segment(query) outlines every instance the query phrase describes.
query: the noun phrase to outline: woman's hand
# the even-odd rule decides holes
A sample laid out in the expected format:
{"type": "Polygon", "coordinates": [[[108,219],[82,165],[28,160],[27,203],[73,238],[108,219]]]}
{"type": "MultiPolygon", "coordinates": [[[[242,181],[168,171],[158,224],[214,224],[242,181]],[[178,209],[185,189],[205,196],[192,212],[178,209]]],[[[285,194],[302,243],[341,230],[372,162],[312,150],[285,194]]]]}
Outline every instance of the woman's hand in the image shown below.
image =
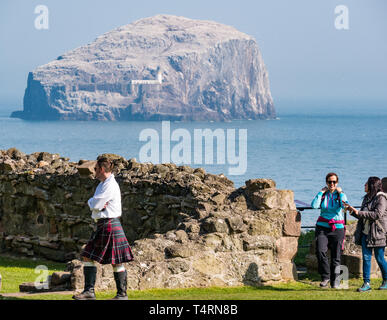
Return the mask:
{"type": "Polygon", "coordinates": [[[342,200],[343,207],[344,205],[345,210],[350,210],[351,212],[351,214],[356,215],[358,214],[358,210],[353,207],[347,203],[343,201],[342,200]]]}
{"type": "Polygon", "coordinates": [[[342,188],[341,187],[337,187],[336,189],[338,193],[342,193],[342,188]]]}
{"type": "Polygon", "coordinates": [[[324,187],[321,189],[321,193],[322,191],[323,193],[329,190],[328,189],[327,187],[324,187]]]}

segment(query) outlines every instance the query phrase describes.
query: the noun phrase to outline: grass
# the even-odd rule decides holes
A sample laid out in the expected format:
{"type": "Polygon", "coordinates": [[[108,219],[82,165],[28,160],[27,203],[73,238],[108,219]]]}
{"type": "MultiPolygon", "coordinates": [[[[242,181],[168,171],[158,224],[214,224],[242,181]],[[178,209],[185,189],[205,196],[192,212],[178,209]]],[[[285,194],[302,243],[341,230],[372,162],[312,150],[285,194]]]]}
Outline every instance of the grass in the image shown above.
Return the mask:
{"type": "MultiPolygon", "coordinates": [[[[319,278],[318,274],[306,274],[301,280],[284,283],[280,283],[262,287],[251,287],[247,286],[222,288],[218,287],[204,288],[176,289],[164,289],[138,290],[128,291],[129,300],[387,300],[387,291],[383,291],[377,290],[381,282],[381,279],[374,279],[370,282],[373,288],[372,292],[360,293],[355,291],[362,283],[362,279],[349,279],[349,289],[336,290],[334,289],[320,289],[318,285],[319,283],[319,278]]],[[[23,258],[18,258],[4,257],[0,256],[0,273],[3,278],[3,285],[0,293],[11,293],[19,291],[18,287],[21,282],[33,282],[38,275],[34,271],[38,265],[47,265],[50,274],[56,271],[63,271],[65,266],[63,263],[55,263],[43,260],[34,260],[23,258]]],[[[4,297],[0,299],[11,300],[17,299],[28,300],[71,300],[72,294],[55,294],[49,293],[47,294],[28,295],[17,297],[4,297]]],[[[115,296],[115,291],[107,291],[105,292],[96,292],[97,299],[100,300],[110,299],[115,296]]]]}
{"type": "Polygon", "coordinates": [[[30,258],[19,258],[3,256],[0,256],[0,273],[2,277],[2,287],[0,293],[6,293],[19,292],[19,284],[26,282],[33,282],[43,273],[35,273],[35,268],[41,265],[48,267],[48,275],[50,275],[54,272],[59,271],[63,271],[65,268],[65,264],[52,262],[46,260],[38,259],[34,260],[30,258]]]}

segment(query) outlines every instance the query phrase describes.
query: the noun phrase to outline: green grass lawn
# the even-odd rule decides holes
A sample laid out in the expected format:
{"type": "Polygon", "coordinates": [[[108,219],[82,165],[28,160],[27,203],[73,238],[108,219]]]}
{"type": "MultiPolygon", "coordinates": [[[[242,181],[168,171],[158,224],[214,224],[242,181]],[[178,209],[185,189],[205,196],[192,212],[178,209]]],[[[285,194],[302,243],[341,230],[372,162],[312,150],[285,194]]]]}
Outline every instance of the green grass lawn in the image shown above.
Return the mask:
{"type": "Polygon", "coordinates": [[[47,266],[48,270],[48,275],[50,275],[54,272],[59,271],[63,271],[66,265],[63,263],[57,263],[44,260],[33,260],[29,258],[16,258],[4,256],[0,256],[0,273],[2,277],[2,287],[0,293],[6,293],[19,292],[19,284],[26,282],[34,282],[37,277],[43,273],[35,273],[35,268],[41,265],[47,266]]]}
{"type": "MultiPolygon", "coordinates": [[[[308,274],[303,279],[286,283],[282,283],[261,287],[251,287],[245,286],[241,287],[221,288],[217,287],[207,288],[175,289],[160,289],[128,291],[129,299],[134,300],[387,300],[387,291],[383,291],[377,290],[381,282],[381,278],[370,281],[373,288],[372,292],[362,293],[355,292],[362,283],[362,279],[350,279],[349,284],[349,289],[343,289],[339,290],[331,289],[320,289],[318,285],[319,283],[319,277],[315,274],[308,274]]],[[[47,265],[50,274],[56,271],[63,271],[66,265],[62,263],[55,263],[43,260],[38,260],[34,261],[30,259],[5,257],[0,256],[0,273],[4,279],[0,293],[8,293],[19,292],[19,285],[23,282],[34,282],[38,275],[34,272],[37,265],[47,265]]],[[[2,299],[26,299],[49,300],[71,300],[71,294],[53,294],[27,295],[16,298],[6,297],[2,299]]],[[[111,291],[109,292],[97,292],[96,295],[99,300],[109,299],[115,296],[115,292],[111,291]]]]}

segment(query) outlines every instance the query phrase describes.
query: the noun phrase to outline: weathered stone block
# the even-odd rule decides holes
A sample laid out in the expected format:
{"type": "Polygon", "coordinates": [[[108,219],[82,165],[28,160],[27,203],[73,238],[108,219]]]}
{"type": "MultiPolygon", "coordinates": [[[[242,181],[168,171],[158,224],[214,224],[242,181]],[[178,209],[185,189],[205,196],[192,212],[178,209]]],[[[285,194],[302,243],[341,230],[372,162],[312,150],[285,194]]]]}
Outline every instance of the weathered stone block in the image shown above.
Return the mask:
{"type": "Polygon", "coordinates": [[[277,257],[280,262],[287,262],[292,261],[292,260],[295,256],[297,252],[298,246],[298,238],[296,237],[280,237],[276,242],[277,257]]]}
{"type": "Polygon", "coordinates": [[[275,238],[265,235],[261,235],[257,236],[247,236],[243,238],[243,248],[245,251],[261,249],[273,249],[275,246],[275,238]]]}
{"type": "Polygon", "coordinates": [[[225,220],[221,218],[212,217],[205,219],[205,220],[202,224],[202,228],[204,232],[210,232],[229,233],[229,228],[225,220]]]}
{"type": "Polygon", "coordinates": [[[222,234],[216,233],[212,233],[205,235],[203,240],[207,248],[210,248],[216,251],[217,249],[218,248],[222,246],[223,241],[222,234]]]}
{"type": "Polygon", "coordinates": [[[254,192],[251,197],[252,202],[258,209],[263,210],[277,209],[282,210],[297,210],[294,201],[294,193],[290,190],[265,189],[260,191],[254,192]]]}
{"type": "Polygon", "coordinates": [[[86,177],[91,177],[95,174],[95,170],[94,169],[97,162],[98,161],[86,161],[77,167],[77,168],[80,175],[86,177]]]}
{"type": "Polygon", "coordinates": [[[55,286],[63,284],[65,284],[71,280],[71,273],[69,272],[54,272],[51,276],[51,284],[55,286]]]}
{"type": "Polygon", "coordinates": [[[176,236],[176,242],[183,243],[183,244],[188,242],[188,237],[187,233],[183,230],[178,230],[175,232],[176,236]]]}
{"type": "Polygon", "coordinates": [[[277,263],[271,262],[273,263],[266,263],[260,264],[260,266],[258,269],[258,274],[262,282],[276,281],[280,281],[282,279],[280,265],[277,263]]]}
{"type": "Polygon", "coordinates": [[[25,282],[19,285],[19,291],[22,292],[36,293],[39,292],[47,292],[51,291],[51,289],[49,285],[49,282],[44,282],[37,284],[36,284],[33,282],[25,282]]]}
{"type": "Polygon", "coordinates": [[[280,263],[281,273],[282,279],[287,280],[296,280],[298,279],[297,270],[295,263],[291,262],[282,262],[280,263]]]}
{"type": "Polygon", "coordinates": [[[10,160],[5,160],[0,162],[0,173],[6,173],[4,174],[10,173],[14,171],[15,171],[15,165],[14,161],[10,160]]]}
{"type": "Polygon", "coordinates": [[[250,179],[245,182],[246,186],[246,189],[249,194],[253,194],[255,192],[265,189],[271,189],[276,188],[276,182],[270,179],[250,179]]]}
{"type": "Polygon", "coordinates": [[[295,210],[290,210],[285,213],[285,219],[283,229],[283,233],[286,237],[287,236],[299,237],[301,233],[301,214],[299,211],[295,210]]]}
{"type": "Polygon", "coordinates": [[[224,272],[227,268],[224,264],[213,255],[209,253],[203,253],[205,254],[201,254],[193,261],[192,266],[195,270],[201,273],[209,276],[213,276],[217,274],[223,274],[224,272]]]}
{"type": "Polygon", "coordinates": [[[48,167],[50,164],[49,162],[45,161],[41,160],[43,161],[39,161],[37,165],[38,168],[48,167]]]}
{"type": "MultiPolygon", "coordinates": [[[[280,220],[278,223],[275,223],[266,217],[253,217],[255,218],[250,218],[247,222],[247,227],[248,227],[247,231],[249,235],[253,236],[266,235],[271,236],[277,238],[281,236],[282,236],[282,229],[281,227],[282,225],[280,220]]],[[[267,214],[267,212],[264,213],[267,214]]]]}
{"type": "Polygon", "coordinates": [[[172,273],[173,274],[178,274],[186,272],[190,269],[190,265],[184,259],[176,258],[169,261],[168,262],[168,268],[172,273]]]}
{"type": "Polygon", "coordinates": [[[226,199],[226,195],[222,194],[223,193],[216,192],[212,197],[212,201],[218,206],[222,205],[225,199],[226,199]]]}
{"type": "Polygon", "coordinates": [[[27,155],[24,153],[15,148],[9,148],[6,152],[7,155],[11,158],[15,160],[17,160],[26,159],[27,155]]]}
{"type": "Polygon", "coordinates": [[[167,258],[174,258],[178,257],[183,258],[187,258],[192,256],[195,254],[194,250],[188,247],[181,245],[175,245],[165,248],[165,253],[167,258]]]}
{"type": "Polygon", "coordinates": [[[246,231],[247,230],[247,226],[244,222],[242,218],[239,216],[232,216],[225,219],[233,233],[242,233],[246,231]]]}

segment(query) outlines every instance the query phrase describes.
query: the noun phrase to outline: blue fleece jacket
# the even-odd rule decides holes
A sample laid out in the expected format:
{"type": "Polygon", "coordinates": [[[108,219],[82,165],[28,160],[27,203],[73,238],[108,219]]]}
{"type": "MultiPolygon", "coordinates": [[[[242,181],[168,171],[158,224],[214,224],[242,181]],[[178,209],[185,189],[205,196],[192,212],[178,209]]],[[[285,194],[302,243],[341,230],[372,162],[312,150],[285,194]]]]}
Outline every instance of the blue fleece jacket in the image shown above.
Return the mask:
{"type": "MultiPolygon", "coordinates": [[[[337,201],[337,196],[338,192],[336,190],[331,194],[328,190],[325,194],[325,198],[322,204],[321,202],[323,194],[321,190],[312,201],[311,206],[315,209],[320,208],[321,203],[321,208],[320,215],[324,218],[330,220],[332,219],[337,220],[344,220],[344,212],[343,207],[341,201],[348,202],[345,193],[340,193],[339,197],[340,202],[337,201]]],[[[329,224],[326,222],[317,222],[317,224],[323,227],[330,228],[329,224]]],[[[344,224],[339,223],[335,224],[336,228],[344,228],[344,224]]]]}

